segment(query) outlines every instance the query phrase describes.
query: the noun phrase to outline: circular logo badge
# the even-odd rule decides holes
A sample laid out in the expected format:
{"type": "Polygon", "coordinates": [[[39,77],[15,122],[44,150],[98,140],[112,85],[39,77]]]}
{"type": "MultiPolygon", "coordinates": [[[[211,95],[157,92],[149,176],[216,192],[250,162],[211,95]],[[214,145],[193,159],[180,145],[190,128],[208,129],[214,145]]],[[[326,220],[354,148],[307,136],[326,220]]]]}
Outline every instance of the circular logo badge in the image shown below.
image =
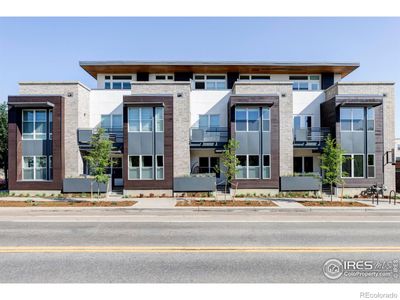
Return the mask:
{"type": "Polygon", "coordinates": [[[330,259],[326,261],[323,266],[323,272],[326,277],[330,279],[336,279],[340,278],[343,274],[343,266],[342,262],[337,259],[330,259]]]}

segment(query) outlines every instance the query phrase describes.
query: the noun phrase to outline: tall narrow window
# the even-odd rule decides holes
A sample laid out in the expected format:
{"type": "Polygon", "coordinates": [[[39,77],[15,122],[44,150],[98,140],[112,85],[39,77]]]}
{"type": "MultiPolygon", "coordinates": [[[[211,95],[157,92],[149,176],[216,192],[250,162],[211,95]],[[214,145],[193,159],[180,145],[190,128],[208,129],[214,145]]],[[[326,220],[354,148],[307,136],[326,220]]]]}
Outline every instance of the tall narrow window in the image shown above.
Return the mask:
{"type": "Polygon", "coordinates": [[[359,178],[364,178],[364,155],[362,154],[346,154],[345,156],[344,154],[345,161],[342,166],[342,177],[359,178]]]}
{"type": "Polygon", "coordinates": [[[164,130],[164,108],[162,107],[156,107],[155,110],[155,116],[156,128],[156,132],[163,132],[164,130]]]}
{"type": "Polygon", "coordinates": [[[53,125],[53,110],[49,110],[49,139],[52,139],[53,125]]]}
{"type": "Polygon", "coordinates": [[[142,156],[141,163],[141,179],[153,179],[153,156],[142,156]]]}
{"type": "Polygon", "coordinates": [[[373,107],[369,107],[367,110],[367,130],[370,131],[374,131],[375,129],[375,109],[373,107]]]}
{"type": "Polygon", "coordinates": [[[164,160],[162,155],[157,155],[157,161],[156,159],[157,164],[156,168],[156,179],[159,180],[163,180],[164,178],[164,160]]]}
{"type": "Polygon", "coordinates": [[[245,109],[236,109],[235,114],[236,131],[247,131],[247,110],[245,109]]]}
{"type": "Polygon", "coordinates": [[[259,178],[260,177],[259,172],[260,168],[259,157],[258,155],[249,155],[248,158],[248,178],[253,179],[259,178]]]}
{"type": "Polygon", "coordinates": [[[364,129],[364,119],[365,121],[364,114],[364,108],[353,108],[352,111],[352,117],[353,127],[353,131],[363,131],[364,129]]]}
{"type": "Polygon", "coordinates": [[[238,172],[236,177],[239,179],[246,179],[247,177],[247,156],[245,155],[237,155],[238,163],[238,167],[237,165],[238,172]]]}
{"type": "Polygon", "coordinates": [[[344,161],[342,165],[342,177],[352,177],[352,156],[350,155],[344,155],[344,161]]]}
{"type": "Polygon", "coordinates": [[[263,179],[270,179],[271,177],[271,172],[270,159],[270,155],[263,155],[263,179]]]}
{"type": "Polygon", "coordinates": [[[128,110],[128,117],[129,131],[132,132],[136,132],[140,131],[140,108],[136,108],[130,107],[128,110]]]}
{"type": "Polygon", "coordinates": [[[367,167],[368,174],[368,178],[374,178],[375,176],[375,155],[373,154],[368,154],[368,169],[367,167]]]}
{"type": "Polygon", "coordinates": [[[129,156],[129,167],[128,165],[129,173],[129,179],[140,179],[140,156],[129,156]]]}
{"type": "Polygon", "coordinates": [[[152,131],[153,123],[153,108],[149,107],[144,107],[146,108],[141,108],[141,131],[147,132],[151,132],[152,131]]]}
{"type": "Polygon", "coordinates": [[[263,108],[262,111],[262,121],[263,131],[270,131],[270,109],[268,108],[263,108]]]}

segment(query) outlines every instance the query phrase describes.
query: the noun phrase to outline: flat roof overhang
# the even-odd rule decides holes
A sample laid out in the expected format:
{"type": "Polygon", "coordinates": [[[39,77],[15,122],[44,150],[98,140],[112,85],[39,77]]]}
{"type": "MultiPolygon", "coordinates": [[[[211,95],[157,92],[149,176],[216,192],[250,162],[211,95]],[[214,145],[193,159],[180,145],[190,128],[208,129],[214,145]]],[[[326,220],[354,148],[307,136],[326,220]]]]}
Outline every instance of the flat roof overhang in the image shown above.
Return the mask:
{"type": "Polygon", "coordinates": [[[98,74],[122,74],[142,72],[157,73],[191,72],[196,73],[224,73],[231,72],[261,74],[309,74],[332,73],[337,73],[341,74],[342,78],[346,76],[359,67],[359,63],[341,63],[319,62],[267,62],[223,61],[219,62],[201,61],[108,61],[81,61],[80,66],[93,77],[96,78],[98,74]]]}
{"type": "Polygon", "coordinates": [[[9,101],[7,104],[12,107],[25,108],[29,107],[42,108],[53,108],[54,106],[54,104],[46,101],[42,102],[37,102],[19,101],[9,101]]]}

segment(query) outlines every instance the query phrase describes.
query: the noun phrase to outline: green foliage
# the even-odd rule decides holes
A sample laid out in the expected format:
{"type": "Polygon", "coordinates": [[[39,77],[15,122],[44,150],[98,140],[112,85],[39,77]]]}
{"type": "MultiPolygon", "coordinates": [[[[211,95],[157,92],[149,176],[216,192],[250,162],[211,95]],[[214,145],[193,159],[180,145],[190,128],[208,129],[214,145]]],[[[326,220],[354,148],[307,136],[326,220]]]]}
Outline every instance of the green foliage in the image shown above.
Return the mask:
{"type": "Polygon", "coordinates": [[[224,151],[221,158],[222,164],[224,165],[224,169],[223,172],[226,178],[228,183],[232,183],[232,181],[235,177],[238,172],[237,165],[238,167],[239,161],[237,158],[235,153],[236,151],[239,147],[239,142],[233,139],[230,139],[227,144],[224,145],[224,151]]]}
{"type": "Polygon", "coordinates": [[[8,159],[8,114],[7,105],[6,103],[2,103],[1,105],[0,103],[0,168],[4,169],[5,174],[7,179],[8,159]]]}
{"type": "Polygon", "coordinates": [[[347,176],[344,172],[342,174],[342,164],[347,160],[344,156],[345,152],[337,142],[329,135],[326,140],[326,144],[323,150],[321,157],[321,169],[324,170],[324,173],[322,181],[326,184],[329,184],[331,188],[331,199],[332,201],[333,185],[342,184],[343,182],[342,176],[347,176]]]}
{"type": "Polygon", "coordinates": [[[92,136],[90,146],[91,144],[91,151],[84,157],[87,161],[92,174],[95,180],[98,184],[102,183],[107,184],[110,177],[106,174],[106,168],[111,167],[112,163],[111,157],[112,143],[109,139],[105,132],[104,128],[99,128],[92,136]]]}

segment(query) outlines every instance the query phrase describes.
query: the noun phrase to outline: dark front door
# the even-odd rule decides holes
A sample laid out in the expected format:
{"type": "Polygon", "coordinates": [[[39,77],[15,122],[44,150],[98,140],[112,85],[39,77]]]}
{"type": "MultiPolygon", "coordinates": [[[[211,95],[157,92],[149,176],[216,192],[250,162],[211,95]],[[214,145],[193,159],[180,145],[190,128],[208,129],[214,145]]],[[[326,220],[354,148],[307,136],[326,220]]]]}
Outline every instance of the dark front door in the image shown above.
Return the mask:
{"type": "Polygon", "coordinates": [[[113,165],[111,169],[112,181],[112,188],[114,189],[118,188],[122,188],[123,184],[122,173],[122,158],[120,157],[114,157],[113,160],[113,165]]]}

